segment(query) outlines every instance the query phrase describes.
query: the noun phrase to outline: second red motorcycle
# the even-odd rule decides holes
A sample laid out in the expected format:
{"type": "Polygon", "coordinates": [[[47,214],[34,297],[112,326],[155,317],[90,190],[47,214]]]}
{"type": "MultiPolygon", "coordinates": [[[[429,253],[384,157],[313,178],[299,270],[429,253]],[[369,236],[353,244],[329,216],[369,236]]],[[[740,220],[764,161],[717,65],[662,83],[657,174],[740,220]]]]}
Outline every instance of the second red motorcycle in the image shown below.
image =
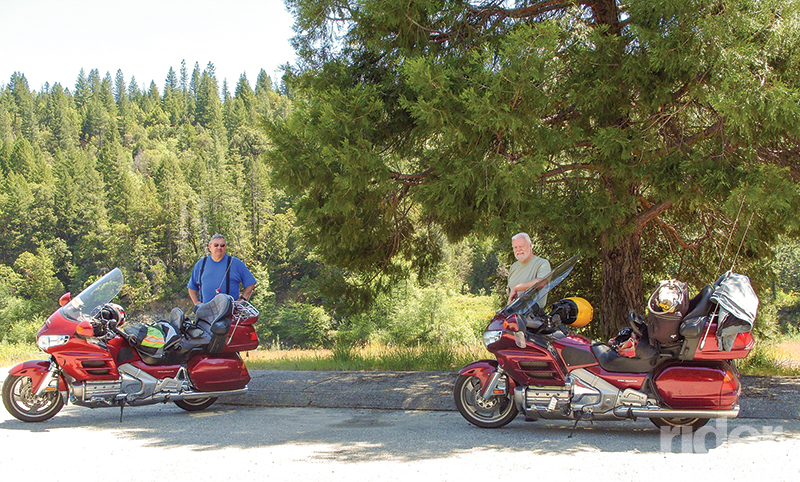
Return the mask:
{"type": "Polygon", "coordinates": [[[646,324],[642,317],[632,314],[629,328],[622,331],[618,344],[599,343],[574,333],[571,328],[586,326],[592,319],[592,307],[585,299],[573,297],[559,300],[547,314],[537,305],[540,298],[569,275],[578,260],[577,255],[553,271],[538,287],[534,287],[496,314],[487,327],[483,336],[486,347],[497,358],[475,361],[461,369],[454,390],[455,404],[464,418],[477,426],[488,428],[503,427],[521,413],[529,420],[544,419],[595,420],[618,420],[648,418],[657,426],[691,431],[700,428],[712,418],[736,417],[739,412],[740,383],[737,370],[730,360],[745,358],[755,344],[749,330],[756,315],[758,300],[745,276],[729,272],[687,302],[686,314],[671,318],[675,331],[659,341],[654,339],[658,318],[646,324]]]}

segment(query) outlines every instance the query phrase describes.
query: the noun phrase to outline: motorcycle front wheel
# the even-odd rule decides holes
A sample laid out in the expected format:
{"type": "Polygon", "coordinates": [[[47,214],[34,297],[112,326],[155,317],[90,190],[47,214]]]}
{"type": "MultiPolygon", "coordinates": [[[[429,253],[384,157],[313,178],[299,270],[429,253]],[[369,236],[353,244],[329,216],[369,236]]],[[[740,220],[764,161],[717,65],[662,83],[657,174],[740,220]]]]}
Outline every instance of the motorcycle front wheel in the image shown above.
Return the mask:
{"type": "Polygon", "coordinates": [[[650,418],[651,422],[657,427],[662,428],[679,428],[682,433],[691,433],[697,430],[707,424],[709,420],[708,418],[699,418],[695,417],[685,418],[662,418],[650,418]]]}
{"type": "Polygon", "coordinates": [[[209,407],[217,401],[217,397],[210,397],[206,398],[188,399],[182,400],[178,400],[174,402],[177,406],[187,411],[200,411],[205,409],[209,407]]]}
{"type": "Polygon", "coordinates": [[[461,375],[457,379],[454,390],[455,404],[462,416],[471,423],[482,428],[498,428],[504,426],[510,422],[517,416],[518,412],[511,396],[507,394],[486,399],[480,396],[481,386],[478,377],[461,375]]]}
{"type": "Polygon", "coordinates": [[[11,415],[24,422],[42,422],[55,416],[64,406],[64,402],[58,391],[48,391],[37,397],[33,392],[33,384],[30,377],[9,375],[3,384],[2,393],[3,404],[11,415]]]}

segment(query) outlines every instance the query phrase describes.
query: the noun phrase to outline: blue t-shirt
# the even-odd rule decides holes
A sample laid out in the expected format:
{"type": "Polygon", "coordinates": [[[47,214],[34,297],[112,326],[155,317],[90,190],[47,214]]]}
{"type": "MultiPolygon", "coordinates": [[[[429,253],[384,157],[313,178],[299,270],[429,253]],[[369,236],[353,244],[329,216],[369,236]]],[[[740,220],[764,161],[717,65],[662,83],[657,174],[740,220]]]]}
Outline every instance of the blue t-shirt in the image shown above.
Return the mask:
{"type": "Polygon", "coordinates": [[[226,254],[218,263],[210,256],[200,259],[193,268],[187,288],[199,291],[200,302],[208,302],[217,294],[217,290],[222,293],[228,294],[235,299],[239,298],[240,284],[245,287],[255,284],[256,280],[250,271],[240,259],[226,254]],[[229,257],[230,261],[230,292],[227,292],[226,275],[229,257]],[[199,278],[202,269],[202,280],[199,278]],[[205,259],[205,266],[202,265],[205,259]]]}

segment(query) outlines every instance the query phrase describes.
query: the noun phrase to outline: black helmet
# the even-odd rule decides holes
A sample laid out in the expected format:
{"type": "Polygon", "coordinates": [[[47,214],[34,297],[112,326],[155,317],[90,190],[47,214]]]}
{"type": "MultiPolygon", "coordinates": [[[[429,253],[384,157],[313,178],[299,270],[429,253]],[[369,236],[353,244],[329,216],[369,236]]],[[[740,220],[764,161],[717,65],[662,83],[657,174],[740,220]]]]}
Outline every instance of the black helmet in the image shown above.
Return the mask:
{"type": "Polygon", "coordinates": [[[116,326],[120,326],[124,324],[125,320],[125,311],[123,307],[117,304],[113,303],[106,303],[102,308],[100,313],[100,317],[105,320],[110,321],[116,322],[116,326]]]}

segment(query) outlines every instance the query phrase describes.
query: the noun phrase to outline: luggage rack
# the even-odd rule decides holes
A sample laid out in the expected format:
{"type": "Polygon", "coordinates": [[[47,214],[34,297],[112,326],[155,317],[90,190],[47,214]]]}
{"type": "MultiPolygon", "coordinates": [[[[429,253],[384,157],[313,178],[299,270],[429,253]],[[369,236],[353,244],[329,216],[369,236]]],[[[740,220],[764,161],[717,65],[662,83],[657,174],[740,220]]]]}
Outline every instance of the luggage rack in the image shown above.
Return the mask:
{"type": "Polygon", "coordinates": [[[253,318],[257,318],[259,315],[259,311],[251,304],[248,301],[240,300],[234,302],[234,309],[232,315],[232,320],[233,324],[238,324],[248,319],[253,318]]]}
{"type": "Polygon", "coordinates": [[[259,316],[259,311],[251,304],[247,301],[243,300],[234,301],[234,308],[231,317],[232,324],[230,333],[225,344],[227,347],[231,342],[238,326],[248,320],[259,316]]]}

